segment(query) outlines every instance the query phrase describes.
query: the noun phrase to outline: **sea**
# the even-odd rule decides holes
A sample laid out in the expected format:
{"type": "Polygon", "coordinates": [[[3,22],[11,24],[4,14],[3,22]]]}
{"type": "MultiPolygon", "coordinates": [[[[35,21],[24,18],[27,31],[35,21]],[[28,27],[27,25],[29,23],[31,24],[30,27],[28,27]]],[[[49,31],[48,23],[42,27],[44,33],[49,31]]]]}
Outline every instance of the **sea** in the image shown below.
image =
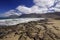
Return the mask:
{"type": "Polygon", "coordinates": [[[12,19],[0,19],[0,23],[1,27],[3,25],[9,26],[12,25],[16,25],[20,23],[26,23],[31,21],[35,21],[44,19],[46,18],[16,18],[12,19]]]}

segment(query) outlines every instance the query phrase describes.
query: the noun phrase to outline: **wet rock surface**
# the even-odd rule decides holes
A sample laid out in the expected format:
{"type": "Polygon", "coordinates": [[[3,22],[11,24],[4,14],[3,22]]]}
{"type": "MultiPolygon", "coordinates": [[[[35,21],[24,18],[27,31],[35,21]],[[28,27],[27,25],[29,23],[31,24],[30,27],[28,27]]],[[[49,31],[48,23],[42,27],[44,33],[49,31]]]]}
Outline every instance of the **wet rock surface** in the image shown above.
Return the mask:
{"type": "MultiPolygon", "coordinates": [[[[46,21],[46,20],[43,20],[43,21],[32,21],[27,23],[22,23],[14,26],[10,26],[10,27],[2,27],[0,28],[0,40],[60,40],[60,26],[58,25],[57,24],[59,24],[59,23],[57,23],[56,21],[55,22],[53,22],[53,20],[52,21],[49,21],[49,20],[46,21]],[[56,25],[55,22],[57,23],[56,25]],[[43,22],[43,21],[45,21],[43,22]]],[[[60,21],[60,20],[59,21],[60,21]]]]}

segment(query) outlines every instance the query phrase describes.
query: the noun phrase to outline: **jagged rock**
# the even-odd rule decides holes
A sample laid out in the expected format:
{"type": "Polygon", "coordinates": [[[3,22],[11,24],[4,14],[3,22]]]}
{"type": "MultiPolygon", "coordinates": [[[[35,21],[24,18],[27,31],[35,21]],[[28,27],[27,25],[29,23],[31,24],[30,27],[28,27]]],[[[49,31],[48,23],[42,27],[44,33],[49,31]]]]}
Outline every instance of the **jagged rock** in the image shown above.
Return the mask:
{"type": "Polygon", "coordinates": [[[48,21],[43,22],[37,21],[32,21],[27,23],[23,23],[13,26],[9,27],[11,26],[5,27],[7,28],[3,27],[1,28],[0,26],[0,33],[1,31],[0,36],[0,40],[60,40],[60,19],[59,21],[57,20],[50,20],[48,21]],[[51,24],[52,23],[54,24],[51,24]]]}

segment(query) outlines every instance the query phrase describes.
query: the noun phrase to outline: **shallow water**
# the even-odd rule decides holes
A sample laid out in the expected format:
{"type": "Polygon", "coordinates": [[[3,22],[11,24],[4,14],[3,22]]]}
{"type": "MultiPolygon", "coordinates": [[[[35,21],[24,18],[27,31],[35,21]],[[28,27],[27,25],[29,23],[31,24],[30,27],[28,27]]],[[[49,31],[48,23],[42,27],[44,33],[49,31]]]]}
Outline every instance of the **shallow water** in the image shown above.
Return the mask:
{"type": "Polygon", "coordinates": [[[40,20],[45,18],[17,18],[15,19],[4,19],[0,20],[0,25],[15,25],[21,23],[26,23],[31,21],[35,21],[40,20]]]}

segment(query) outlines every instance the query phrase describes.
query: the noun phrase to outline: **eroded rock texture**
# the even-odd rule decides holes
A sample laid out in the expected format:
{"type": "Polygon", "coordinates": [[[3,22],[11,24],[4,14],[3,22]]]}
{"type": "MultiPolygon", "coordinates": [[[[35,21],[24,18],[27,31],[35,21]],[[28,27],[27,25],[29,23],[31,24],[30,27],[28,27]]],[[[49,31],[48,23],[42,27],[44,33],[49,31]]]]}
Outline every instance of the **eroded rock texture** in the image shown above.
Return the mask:
{"type": "Polygon", "coordinates": [[[39,20],[41,21],[35,21],[37,22],[33,21],[26,23],[19,24],[14,26],[6,27],[1,27],[0,30],[0,40],[60,40],[60,25],[59,27],[60,23],[59,25],[60,21],[60,20],[51,20],[53,21],[47,20],[48,21],[44,20],[39,20]]]}

